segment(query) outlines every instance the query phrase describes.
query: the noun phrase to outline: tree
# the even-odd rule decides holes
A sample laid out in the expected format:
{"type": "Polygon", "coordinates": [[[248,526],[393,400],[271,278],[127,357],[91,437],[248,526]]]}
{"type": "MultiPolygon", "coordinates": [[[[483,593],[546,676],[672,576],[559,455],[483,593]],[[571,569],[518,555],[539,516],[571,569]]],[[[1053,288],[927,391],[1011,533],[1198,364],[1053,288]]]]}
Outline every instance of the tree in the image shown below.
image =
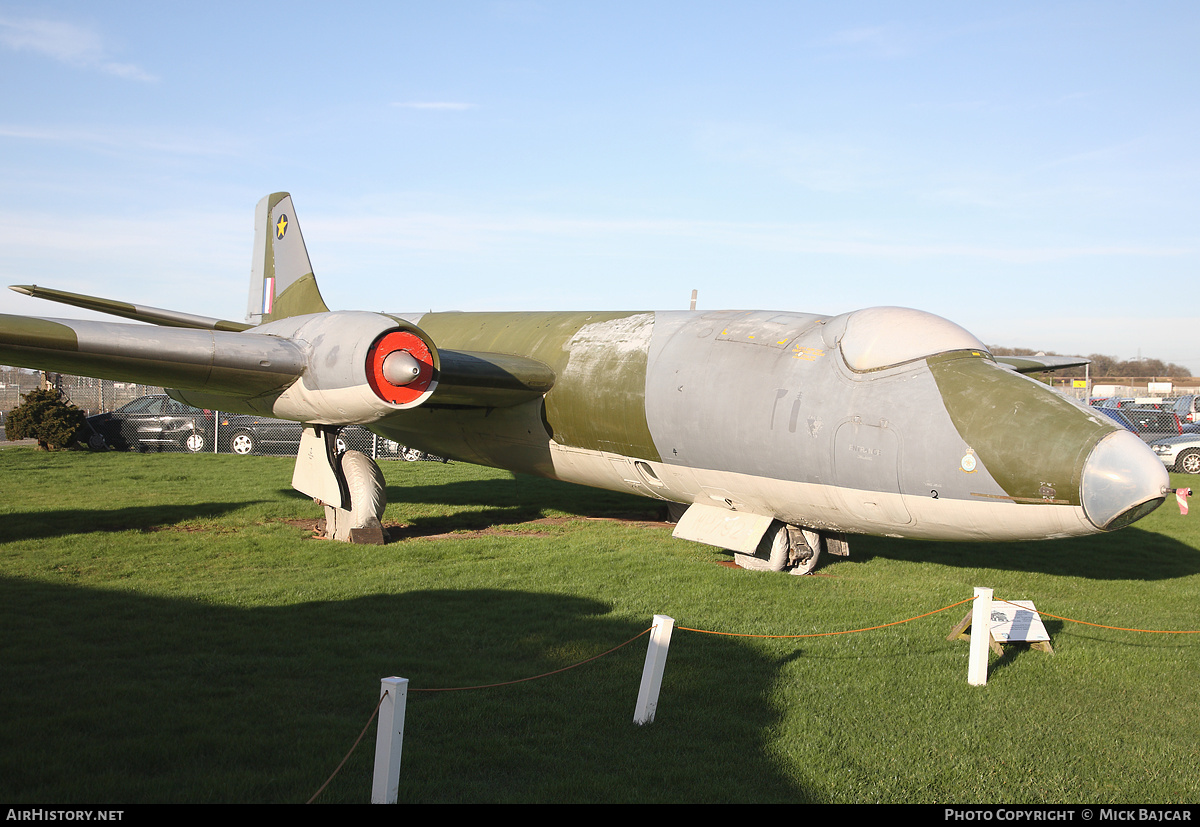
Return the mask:
{"type": "Polygon", "coordinates": [[[10,412],[5,423],[5,436],[10,440],[36,438],[40,450],[52,450],[71,446],[77,441],[85,426],[85,417],[83,411],[63,399],[60,391],[52,389],[38,389],[22,395],[23,402],[10,412]]]}

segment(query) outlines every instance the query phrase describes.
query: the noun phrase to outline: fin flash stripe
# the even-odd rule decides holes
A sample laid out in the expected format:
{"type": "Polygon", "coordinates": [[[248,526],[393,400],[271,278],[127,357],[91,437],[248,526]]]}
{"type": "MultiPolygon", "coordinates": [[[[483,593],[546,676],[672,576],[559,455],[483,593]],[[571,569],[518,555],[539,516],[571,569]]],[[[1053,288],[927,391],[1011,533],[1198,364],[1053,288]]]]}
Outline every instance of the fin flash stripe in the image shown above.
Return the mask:
{"type": "Polygon", "coordinates": [[[271,313],[273,308],[274,290],[275,277],[266,277],[263,282],[262,311],[264,315],[271,313]]]}

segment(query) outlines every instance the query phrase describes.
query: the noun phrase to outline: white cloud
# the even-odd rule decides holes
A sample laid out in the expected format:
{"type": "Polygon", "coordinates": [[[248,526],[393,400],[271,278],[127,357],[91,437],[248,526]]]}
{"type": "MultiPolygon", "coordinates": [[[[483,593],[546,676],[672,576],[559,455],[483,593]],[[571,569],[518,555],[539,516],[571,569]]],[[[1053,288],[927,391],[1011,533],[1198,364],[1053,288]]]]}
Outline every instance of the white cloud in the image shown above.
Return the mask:
{"type": "Polygon", "coordinates": [[[136,65],[112,61],[99,34],[71,23],[42,19],[24,19],[0,18],[0,44],[12,50],[34,52],[74,67],[102,72],[126,79],[142,81],[153,81],[157,79],[136,65]]]}

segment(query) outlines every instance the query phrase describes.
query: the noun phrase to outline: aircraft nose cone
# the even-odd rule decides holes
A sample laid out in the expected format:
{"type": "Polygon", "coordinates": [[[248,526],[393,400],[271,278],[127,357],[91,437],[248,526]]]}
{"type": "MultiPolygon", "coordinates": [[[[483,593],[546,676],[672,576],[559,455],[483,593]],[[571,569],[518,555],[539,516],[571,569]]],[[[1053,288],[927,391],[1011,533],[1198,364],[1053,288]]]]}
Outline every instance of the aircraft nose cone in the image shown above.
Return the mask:
{"type": "Polygon", "coordinates": [[[1102,530],[1114,530],[1128,525],[1153,511],[1164,501],[1169,485],[1169,479],[1164,464],[1137,436],[1128,431],[1117,431],[1102,439],[1093,450],[1084,464],[1081,483],[1081,499],[1084,511],[1090,521],[1102,530]]]}

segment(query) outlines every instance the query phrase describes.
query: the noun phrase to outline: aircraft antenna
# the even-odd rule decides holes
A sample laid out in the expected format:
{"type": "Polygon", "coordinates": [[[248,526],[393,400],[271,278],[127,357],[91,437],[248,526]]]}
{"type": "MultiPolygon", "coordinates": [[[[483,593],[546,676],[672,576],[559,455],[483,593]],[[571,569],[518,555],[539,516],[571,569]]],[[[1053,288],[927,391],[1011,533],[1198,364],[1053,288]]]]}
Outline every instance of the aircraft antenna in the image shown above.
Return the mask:
{"type": "Polygon", "coordinates": [[[697,289],[693,289],[691,292],[690,310],[694,311],[696,309],[697,297],[698,292],[697,289]]]}

